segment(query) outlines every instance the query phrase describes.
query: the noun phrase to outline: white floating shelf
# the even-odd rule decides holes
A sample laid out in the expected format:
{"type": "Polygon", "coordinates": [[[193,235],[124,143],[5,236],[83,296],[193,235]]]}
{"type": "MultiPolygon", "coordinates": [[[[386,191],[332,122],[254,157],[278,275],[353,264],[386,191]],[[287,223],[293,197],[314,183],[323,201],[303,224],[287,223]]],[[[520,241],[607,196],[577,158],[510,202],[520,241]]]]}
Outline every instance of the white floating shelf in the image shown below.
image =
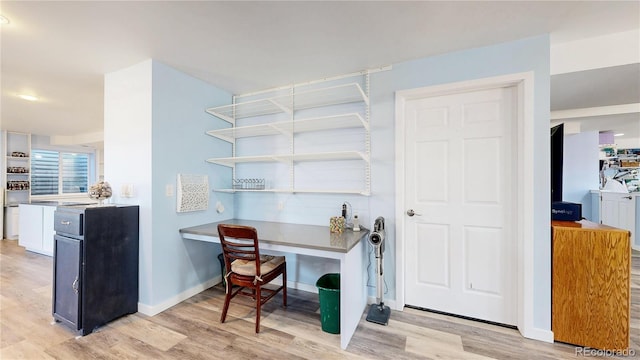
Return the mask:
{"type": "Polygon", "coordinates": [[[208,162],[225,166],[232,167],[238,163],[251,163],[268,162],[272,162],[285,161],[280,159],[280,158],[287,155],[278,156],[276,155],[265,155],[263,156],[252,156],[236,157],[216,158],[212,158],[205,160],[208,162]]]}
{"type": "Polygon", "coordinates": [[[208,162],[231,167],[238,163],[276,162],[299,161],[321,161],[344,160],[363,160],[368,162],[369,160],[368,156],[364,153],[357,151],[344,151],[340,152],[311,153],[303,154],[293,154],[271,155],[235,157],[217,158],[212,158],[205,160],[208,162]]]}
{"type": "Polygon", "coordinates": [[[339,115],[309,118],[300,120],[279,122],[264,124],[230,128],[208,131],[207,134],[232,143],[234,139],[241,138],[263,136],[270,136],[284,134],[290,135],[298,133],[336,129],[355,128],[360,128],[369,129],[369,124],[357,113],[348,113],[339,115]]]}
{"type": "Polygon", "coordinates": [[[295,109],[305,109],[357,102],[363,102],[368,105],[370,101],[358,83],[348,83],[350,84],[339,85],[320,89],[297,93],[294,95],[295,109]]]}
{"type": "Polygon", "coordinates": [[[291,123],[293,133],[297,133],[335,129],[356,128],[363,128],[369,131],[369,124],[357,113],[349,113],[340,115],[312,118],[295,121],[292,125],[291,123]]]}
{"type": "Polygon", "coordinates": [[[249,117],[274,114],[286,112],[291,112],[291,95],[277,97],[227,105],[216,107],[206,109],[206,112],[231,123],[235,123],[235,119],[245,118],[249,117]]]}
{"type": "Polygon", "coordinates": [[[371,194],[367,191],[361,190],[338,190],[316,189],[267,189],[261,190],[239,189],[213,189],[214,192],[230,193],[243,192],[255,192],[278,193],[318,193],[341,194],[347,194],[362,195],[367,196],[371,194]]]}
{"type": "Polygon", "coordinates": [[[306,91],[290,95],[283,95],[270,98],[257,100],[210,108],[206,109],[208,113],[233,124],[235,123],[235,119],[286,112],[290,113],[293,109],[298,110],[356,102],[363,102],[368,105],[370,101],[358,83],[350,83],[319,89],[306,91]]]}
{"type": "Polygon", "coordinates": [[[369,161],[368,156],[364,153],[357,151],[344,151],[342,152],[333,152],[319,153],[297,154],[290,156],[293,161],[320,161],[343,160],[362,160],[369,161]]]}

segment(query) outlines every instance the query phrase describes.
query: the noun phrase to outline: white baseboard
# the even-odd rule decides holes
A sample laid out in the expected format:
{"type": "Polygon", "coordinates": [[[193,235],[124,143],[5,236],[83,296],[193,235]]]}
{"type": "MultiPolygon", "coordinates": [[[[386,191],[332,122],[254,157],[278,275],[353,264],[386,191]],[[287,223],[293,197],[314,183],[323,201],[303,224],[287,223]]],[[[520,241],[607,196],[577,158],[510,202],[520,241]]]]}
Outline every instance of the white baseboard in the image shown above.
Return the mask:
{"type": "Polygon", "coordinates": [[[153,316],[160,313],[165,310],[197,294],[221,282],[222,280],[222,276],[218,275],[207,281],[191,288],[164,301],[159,304],[155,305],[149,305],[138,302],[138,312],[149,316],[153,316]]]}
{"type": "Polygon", "coordinates": [[[312,293],[318,293],[318,288],[314,285],[302,283],[286,281],[289,288],[292,288],[312,293]]]}
{"type": "MultiPolygon", "coordinates": [[[[222,280],[222,276],[217,276],[203,283],[189,289],[156,305],[149,305],[141,303],[138,303],[138,312],[149,316],[153,316],[209,288],[221,282],[222,280]]],[[[317,288],[313,285],[297,282],[287,281],[287,287],[313,293],[318,293],[317,288]]],[[[271,282],[275,285],[281,285],[282,283],[281,279],[276,279],[271,282]]]]}
{"type": "MultiPolygon", "coordinates": [[[[290,288],[313,293],[318,293],[318,288],[314,285],[303,283],[296,282],[292,281],[287,281],[287,287],[290,288]]],[[[283,281],[279,278],[275,279],[271,283],[275,285],[281,285],[283,281]]]]}
{"type": "Polygon", "coordinates": [[[554,335],[552,331],[538,328],[532,328],[520,333],[524,336],[523,337],[531,339],[545,342],[550,343],[554,343],[554,335]]]}

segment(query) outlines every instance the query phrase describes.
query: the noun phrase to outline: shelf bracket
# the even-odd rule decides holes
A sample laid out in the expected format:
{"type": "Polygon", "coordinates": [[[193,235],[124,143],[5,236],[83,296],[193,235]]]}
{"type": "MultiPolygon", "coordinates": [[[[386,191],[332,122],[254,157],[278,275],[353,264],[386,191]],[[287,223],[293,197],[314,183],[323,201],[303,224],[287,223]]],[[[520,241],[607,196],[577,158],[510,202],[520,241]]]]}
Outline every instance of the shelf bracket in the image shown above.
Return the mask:
{"type": "Polygon", "coordinates": [[[285,106],[277,102],[272,99],[268,99],[268,101],[281,110],[286,113],[290,115],[294,114],[293,113],[292,109],[285,106]]]}
{"type": "Polygon", "coordinates": [[[234,126],[235,126],[235,120],[233,117],[227,116],[217,112],[209,110],[206,110],[206,112],[227,122],[228,122],[234,126]]]}
{"type": "Polygon", "coordinates": [[[287,130],[274,124],[269,124],[268,126],[282,135],[284,135],[292,138],[293,136],[293,131],[291,130],[287,130]]]}
{"type": "Polygon", "coordinates": [[[220,161],[213,159],[207,159],[206,162],[210,163],[227,167],[231,168],[235,170],[235,164],[227,163],[229,162],[220,161]]]}
{"type": "Polygon", "coordinates": [[[233,144],[235,143],[235,139],[231,137],[226,136],[217,134],[213,134],[209,132],[206,132],[207,135],[214,137],[219,139],[230,143],[233,144]]]}

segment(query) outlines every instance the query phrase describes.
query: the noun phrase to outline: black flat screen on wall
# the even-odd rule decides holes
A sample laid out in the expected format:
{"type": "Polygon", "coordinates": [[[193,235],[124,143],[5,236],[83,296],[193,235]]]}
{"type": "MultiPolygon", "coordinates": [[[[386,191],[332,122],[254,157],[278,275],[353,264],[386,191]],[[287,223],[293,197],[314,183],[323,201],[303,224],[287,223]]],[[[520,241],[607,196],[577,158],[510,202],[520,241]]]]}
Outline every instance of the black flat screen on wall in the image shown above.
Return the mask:
{"type": "Polygon", "coordinates": [[[563,195],[562,196],[563,178],[563,149],[564,125],[561,124],[551,128],[550,133],[550,142],[551,149],[550,153],[551,159],[550,158],[551,170],[551,202],[562,201],[563,195]]]}

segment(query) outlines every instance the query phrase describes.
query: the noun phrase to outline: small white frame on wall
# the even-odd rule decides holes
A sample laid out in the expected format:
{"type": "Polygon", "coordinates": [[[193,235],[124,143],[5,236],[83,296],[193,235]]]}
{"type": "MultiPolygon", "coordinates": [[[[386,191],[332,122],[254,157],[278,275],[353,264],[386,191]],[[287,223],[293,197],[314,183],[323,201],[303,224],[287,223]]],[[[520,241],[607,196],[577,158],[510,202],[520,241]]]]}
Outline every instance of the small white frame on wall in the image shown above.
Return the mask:
{"type": "Polygon", "coordinates": [[[177,212],[186,212],[207,210],[209,205],[209,191],[208,176],[206,175],[178,174],[177,181],[177,212]]]}

